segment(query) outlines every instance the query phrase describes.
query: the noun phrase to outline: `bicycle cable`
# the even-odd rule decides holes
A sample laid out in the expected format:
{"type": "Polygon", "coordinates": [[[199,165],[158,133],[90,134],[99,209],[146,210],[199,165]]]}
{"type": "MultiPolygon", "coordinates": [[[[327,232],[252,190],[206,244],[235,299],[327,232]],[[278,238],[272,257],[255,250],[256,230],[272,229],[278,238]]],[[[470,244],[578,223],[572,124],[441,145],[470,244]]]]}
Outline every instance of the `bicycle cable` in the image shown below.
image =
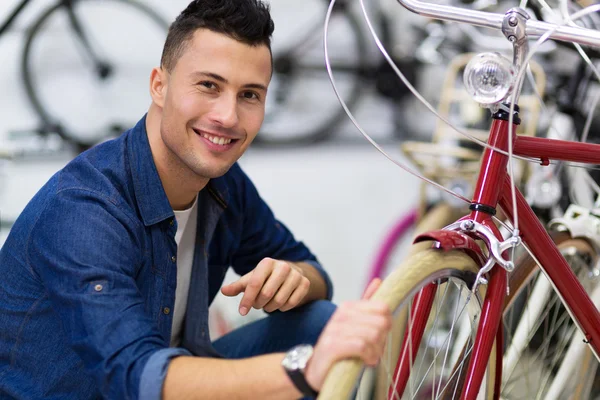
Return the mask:
{"type": "MultiPolygon", "coordinates": [[[[367,141],[371,144],[383,155],[390,161],[412,175],[430,184],[469,204],[470,200],[459,194],[430,179],[423,176],[401,162],[396,160],[381,148],[359,124],[339,94],[329,58],[328,42],[329,22],[336,0],[331,0],[327,11],[324,30],[324,47],[326,68],[334,91],[341,105],[351,121],[367,141]]],[[[435,115],[449,126],[453,130],[482,146],[498,152],[504,155],[511,156],[508,152],[490,145],[459,129],[438,113],[433,107],[412,85],[405,77],[394,63],[378,37],[368,16],[363,0],[360,0],[361,7],[368,27],[379,49],[388,63],[397,75],[415,96],[420,101],[435,115]]],[[[524,160],[530,162],[539,162],[534,158],[517,156],[513,155],[512,157],[524,160]]]]}
{"type": "Polygon", "coordinates": [[[329,57],[328,44],[329,23],[336,0],[331,0],[326,16],[324,30],[324,48],[326,68],[334,91],[344,110],[354,125],[365,138],[370,143],[383,155],[390,161],[412,175],[427,182],[432,185],[465,202],[470,204],[470,200],[434,181],[423,176],[418,172],[396,160],[390,155],[370,137],[359,124],[352,113],[349,109],[344,101],[341,97],[338,91],[333,74],[329,57]]]}
{"type": "MultiPolygon", "coordinates": [[[[528,53],[516,77],[516,82],[520,82],[522,79],[528,64],[538,48],[545,41],[560,27],[565,25],[586,15],[600,10],[600,5],[596,4],[585,8],[568,17],[563,23],[555,25],[554,28],[547,31],[538,39],[536,41],[528,53]]],[[[514,218],[514,228],[517,233],[513,235],[518,235],[518,216],[516,196],[516,188],[514,185],[514,177],[512,173],[512,141],[508,140],[509,156],[509,174],[511,182],[511,196],[514,218]]],[[[510,104],[509,121],[509,137],[512,137],[512,124],[514,109],[516,92],[512,93],[513,100],[510,104]]],[[[600,81],[600,74],[586,55],[583,60],[590,61],[590,66],[592,67],[598,78],[600,81]]],[[[579,50],[583,51],[579,45],[579,50]]],[[[593,112],[593,107],[590,112],[593,112]]]]}
{"type": "MultiPolygon", "coordinates": [[[[373,38],[379,49],[388,63],[403,82],[415,96],[420,101],[433,113],[455,131],[482,146],[510,157],[510,161],[514,158],[521,159],[530,162],[539,162],[539,159],[517,156],[512,153],[512,143],[509,143],[509,153],[486,143],[460,130],[439,114],[420,94],[408,81],[402,73],[393,62],[376,34],[366,10],[363,0],[359,0],[365,20],[373,38]]],[[[440,189],[466,202],[470,202],[466,198],[436,182],[423,176],[400,162],[395,160],[380,147],[362,128],[358,123],[340,96],[333,75],[328,53],[328,26],[332,11],[336,0],[332,0],[329,6],[325,23],[325,31],[324,42],[326,67],[335,93],[342,106],[352,122],[365,138],[380,152],[391,161],[412,175],[427,182],[440,189]]],[[[540,37],[530,52],[517,77],[517,82],[522,79],[523,72],[528,70],[527,66],[531,58],[542,43],[559,27],[567,23],[557,24],[554,29],[548,31],[540,37]]],[[[511,178],[511,191],[513,207],[516,217],[516,193],[514,189],[514,175],[512,172],[512,164],[509,162],[509,174],[511,178]]],[[[590,6],[572,15],[570,20],[574,20],[596,11],[597,6],[590,6]]],[[[518,233],[518,216],[515,222],[515,229],[518,233]]],[[[512,127],[509,122],[509,129],[512,135],[512,127]]],[[[510,112],[509,117],[512,123],[512,112],[510,112]]],[[[511,105],[511,111],[514,111],[514,106],[511,105]]]]}

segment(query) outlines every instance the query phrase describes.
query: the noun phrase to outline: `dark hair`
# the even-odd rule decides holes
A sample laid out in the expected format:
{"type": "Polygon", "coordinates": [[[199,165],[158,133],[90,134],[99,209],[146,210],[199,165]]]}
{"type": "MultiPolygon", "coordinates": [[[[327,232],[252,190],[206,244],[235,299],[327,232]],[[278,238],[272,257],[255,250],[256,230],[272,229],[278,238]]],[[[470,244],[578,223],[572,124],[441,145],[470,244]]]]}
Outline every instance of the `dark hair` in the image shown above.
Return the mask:
{"type": "Polygon", "coordinates": [[[168,71],[172,70],[183,53],[196,30],[205,28],[217,33],[221,33],[241,42],[252,46],[265,45],[271,50],[271,38],[274,28],[274,24],[271,18],[269,5],[265,4],[260,0],[193,0],[170,26],[161,58],[161,66],[168,71]]]}

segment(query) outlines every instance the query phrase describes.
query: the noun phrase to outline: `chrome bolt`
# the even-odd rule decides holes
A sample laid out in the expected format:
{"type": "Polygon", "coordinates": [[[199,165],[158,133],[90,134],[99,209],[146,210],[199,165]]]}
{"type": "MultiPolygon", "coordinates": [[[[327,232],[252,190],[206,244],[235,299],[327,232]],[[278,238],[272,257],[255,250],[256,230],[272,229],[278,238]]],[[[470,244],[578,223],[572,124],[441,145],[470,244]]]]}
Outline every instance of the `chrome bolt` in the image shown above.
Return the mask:
{"type": "Polygon", "coordinates": [[[511,16],[508,21],[509,25],[513,27],[517,25],[518,23],[518,21],[516,17],[515,16],[511,16]]]}
{"type": "Polygon", "coordinates": [[[463,230],[470,231],[474,229],[474,222],[471,220],[466,220],[461,223],[461,227],[463,230]]]}

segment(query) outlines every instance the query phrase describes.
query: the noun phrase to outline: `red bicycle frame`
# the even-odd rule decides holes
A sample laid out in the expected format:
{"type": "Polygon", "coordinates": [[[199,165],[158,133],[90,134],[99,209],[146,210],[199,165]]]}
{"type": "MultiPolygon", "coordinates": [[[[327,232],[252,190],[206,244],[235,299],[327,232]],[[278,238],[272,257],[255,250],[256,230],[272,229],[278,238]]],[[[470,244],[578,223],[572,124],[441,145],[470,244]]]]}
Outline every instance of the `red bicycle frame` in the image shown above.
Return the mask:
{"type": "MultiPolygon", "coordinates": [[[[568,264],[516,186],[516,204],[521,238],[539,262],[596,356],[600,359],[600,314],[568,264]]],[[[501,367],[502,347],[502,332],[501,321],[507,286],[507,272],[498,265],[491,272],[477,332],[465,377],[461,399],[476,399],[485,373],[495,337],[498,341],[498,366],[501,367]]],[[[487,144],[508,152],[508,140],[512,140],[514,155],[540,159],[541,165],[548,165],[551,160],[600,164],[600,145],[532,137],[516,136],[516,124],[512,128],[513,136],[509,138],[508,114],[504,113],[504,119],[494,119],[487,144]]],[[[490,211],[499,206],[512,221],[514,214],[511,186],[507,171],[508,156],[487,147],[484,152],[480,171],[472,202],[472,212],[465,217],[488,227],[502,241],[502,236],[494,223],[490,211]]],[[[414,323],[418,326],[426,321],[432,306],[421,302],[414,304],[410,314],[414,316],[414,323]]],[[[398,393],[402,393],[404,384],[408,379],[408,360],[403,360],[397,364],[396,373],[400,374],[398,393]]],[[[418,331],[409,338],[406,334],[401,350],[402,355],[408,343],[412,341],[411,352],[415,353],[420,342],[420,336],[418,331]]],[[[501,368],[497,369],[495,399],[499,398],[499,386],[501,379],[501,368]]],[[[431,297],[435,284],[423,289],[431,297]]]]}

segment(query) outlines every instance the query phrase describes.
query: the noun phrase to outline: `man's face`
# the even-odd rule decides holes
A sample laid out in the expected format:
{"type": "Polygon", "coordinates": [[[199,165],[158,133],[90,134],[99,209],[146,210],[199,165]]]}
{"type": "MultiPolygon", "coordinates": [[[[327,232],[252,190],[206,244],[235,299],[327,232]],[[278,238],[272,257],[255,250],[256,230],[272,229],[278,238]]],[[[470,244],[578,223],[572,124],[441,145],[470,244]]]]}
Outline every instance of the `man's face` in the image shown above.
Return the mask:
{"type": "Polygon", "coordinates": [[[185,167],[204,178],[214,178],[224,175],[241,156],[256,136],[264,118],[266,94],[271,75],[271,56],[267,45],[249,46],[224,35],[200,28],[187,45],[186,49],[170,73],[166,75],[166,84],[161,121],[161,137],[166,147],[185,167]]]}

